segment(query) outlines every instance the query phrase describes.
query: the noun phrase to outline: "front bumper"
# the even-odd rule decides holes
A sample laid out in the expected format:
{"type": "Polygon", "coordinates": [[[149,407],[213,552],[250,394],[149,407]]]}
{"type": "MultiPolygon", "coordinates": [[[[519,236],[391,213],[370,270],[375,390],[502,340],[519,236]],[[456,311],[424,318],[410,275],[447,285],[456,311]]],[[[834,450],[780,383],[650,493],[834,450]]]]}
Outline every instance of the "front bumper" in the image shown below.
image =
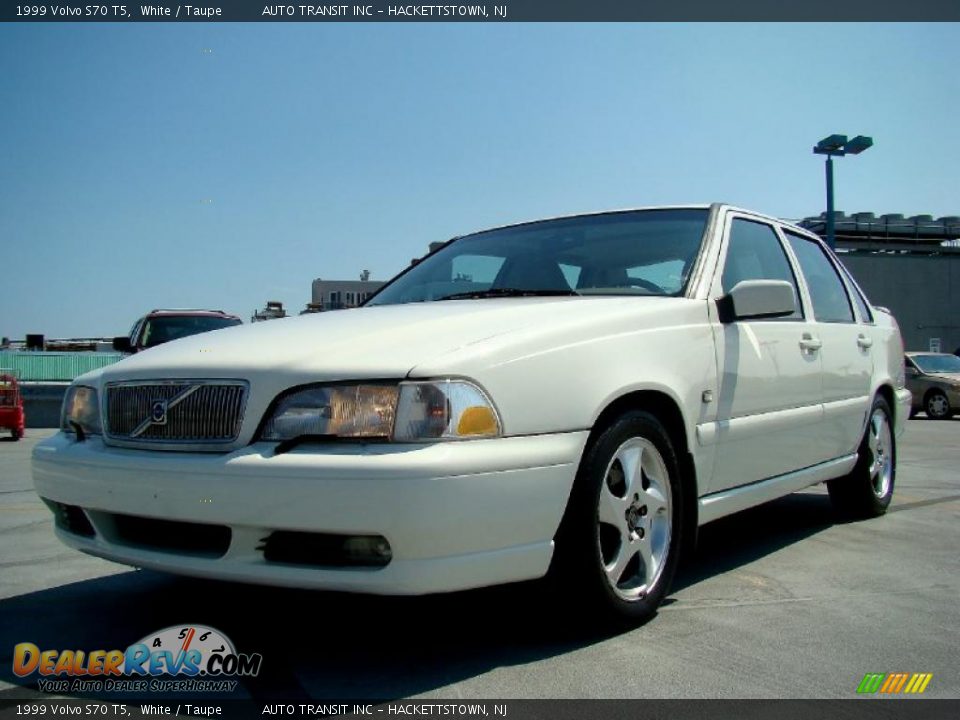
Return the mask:
{"type": "Polygon", "coordinates": [[[902,435],[906,427],[906,423],[911,414],[911,408],[913,400],[913,394],[907,388],[900,388],[895,391],[896,402],[897,406],[894,410],[894,431],[896,436],[902,435]]]}
{"type": "Polygon", "coordinates": [[[33,478],[39,496],[82,509],[97,533],[90,538],[58,528],[56,533],[65,544],[88,553],[126,564],[182,574],[256,583],[385,594],[417,594],[457,590],[534,578],[547,572],[554,540],[588,433],[569,433],[419,445],[390,444],[305,446],[275,457],[272,444],[255,444],[225,455],[130,450],[108,447],[96,436],[79,443],[61,432],[37,446],[33,454],[33,478]],[[384,568],[329,568],[268,561],[261,549],[264,538],[277,531],[383,535],[392,547],[392,559],[384,568]],[[117,536],[109,519],[115,515],[229,527],[229,544],[222,556],[212,557],[142,545],[117,536]]]}

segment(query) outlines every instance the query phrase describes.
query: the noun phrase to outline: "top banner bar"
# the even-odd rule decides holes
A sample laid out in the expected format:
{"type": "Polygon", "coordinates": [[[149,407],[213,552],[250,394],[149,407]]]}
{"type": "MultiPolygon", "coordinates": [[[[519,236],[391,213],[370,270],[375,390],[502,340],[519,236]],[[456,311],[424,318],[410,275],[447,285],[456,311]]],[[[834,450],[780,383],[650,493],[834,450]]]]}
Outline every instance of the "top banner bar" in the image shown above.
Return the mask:
{"type": "Polygon", "coordinates": [[[18,3],[14,0],[4,0],[0,5],[0,22],[396,22],[630,22],[653,21],[802,21],[840,22],[888,21],[960,21],[960,2],[956,0],[806,0],[800,2],[779,2],[775,0],[734,0],[724,3],[713,0],[498,0],[494,2],[474,2],[463,0],[463,4],[406,4],[402,2],[369,2],[362,0],[357,4],[271,4],[249,0],[199,0],[200,4],[95,4],[70,0],[53,4],[18,3]]]}

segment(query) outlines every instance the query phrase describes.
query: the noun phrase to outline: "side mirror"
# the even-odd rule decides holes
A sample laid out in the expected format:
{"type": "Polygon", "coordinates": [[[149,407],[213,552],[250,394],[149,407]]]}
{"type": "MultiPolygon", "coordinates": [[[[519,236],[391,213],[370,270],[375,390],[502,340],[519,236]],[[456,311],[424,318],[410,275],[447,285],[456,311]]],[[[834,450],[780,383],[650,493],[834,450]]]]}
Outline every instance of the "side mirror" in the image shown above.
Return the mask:
{"type": "Polygon", "coordinates": [[[919,372],[916,368],[909,366],[905,366],[905,375],[908,377],[915,377],[919,376],[919,372]]]}
{"type": "Polygon", "coordinates": [[[795,293],[793,287],[789,282],[777,280],[746,280],[738,283],[725,295],[717,300],[720,322],[727,323],[743,320],[784,317],[791,315],[796,311],[795,293]]]}
{"type": "Polygon", "coordinates": [[[131,353],[135,352],[130,342],[129,337],[125,336],[119,336],[113,338],[112,344],[115,351],[123,353],[131,353]]]}

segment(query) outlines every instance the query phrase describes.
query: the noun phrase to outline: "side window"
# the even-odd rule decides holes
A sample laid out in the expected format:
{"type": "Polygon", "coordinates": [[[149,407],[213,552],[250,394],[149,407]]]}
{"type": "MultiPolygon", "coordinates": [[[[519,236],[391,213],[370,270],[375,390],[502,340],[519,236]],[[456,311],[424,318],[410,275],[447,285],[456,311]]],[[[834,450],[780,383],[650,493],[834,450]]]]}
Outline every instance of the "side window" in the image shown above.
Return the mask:
{"type": "Polygon", "coordinates": [[[787,232],[787,237],[796,256],[808,287],[812,300],[814,315],[817,321],[835,323],[854,323],[853,310],[844,285],[837,271],[819,244],[810,239],[787,232]]]}
{"type": "Polygon", "coordinates": [[[799,319],[803,317],[795,278],[784,250],[777,235],[771,226],[758,222],[741,219],[734,219],[731,226],[728,246],[722,278],[723,291],[728,292],[738,283],[745,280],[780,280],[788,282],[793,286],[795,302],[797,309],[793,314],[782,319],[799,319]]]}

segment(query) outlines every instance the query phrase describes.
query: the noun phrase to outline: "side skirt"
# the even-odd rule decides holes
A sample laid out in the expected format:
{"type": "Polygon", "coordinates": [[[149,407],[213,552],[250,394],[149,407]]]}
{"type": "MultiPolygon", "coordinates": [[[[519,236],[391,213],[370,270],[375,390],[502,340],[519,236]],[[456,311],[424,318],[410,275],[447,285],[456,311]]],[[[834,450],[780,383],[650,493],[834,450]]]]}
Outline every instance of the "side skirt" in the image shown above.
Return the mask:
{"type": "Polygon", "coordinates": [[[856,464],[857,454],[852,454],[847,456],[765,480],[703,496],[699,500],[698,520],[701,525],[751,507],[756,506],[793,492],[849,473],[856,464]]]}

